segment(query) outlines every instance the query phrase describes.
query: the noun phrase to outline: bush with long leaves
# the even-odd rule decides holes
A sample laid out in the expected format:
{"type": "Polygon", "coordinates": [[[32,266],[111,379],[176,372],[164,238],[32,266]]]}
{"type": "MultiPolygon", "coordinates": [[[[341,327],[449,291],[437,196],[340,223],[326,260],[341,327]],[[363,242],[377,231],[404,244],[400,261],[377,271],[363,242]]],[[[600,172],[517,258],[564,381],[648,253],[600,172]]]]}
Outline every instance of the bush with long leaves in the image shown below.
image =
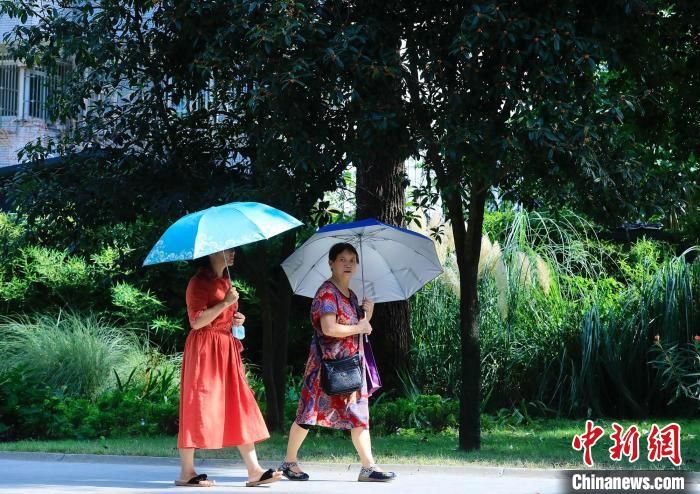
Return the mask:
{"type": "Polygon", "coordinates": [[[0,374],[20,370],[29,382],[62,390],[66,395],[94,397],[100,392],[114,385],[115,370],[122,375],[128,375],[134,366],[144,362],[144,350],[136,338],[122,328],[115,327],[108,320],[92,315],[82,315],[65,311],[54,315],[46,314],[1,318],[0,323],[0,354],[4,356],[0,362],[0,374]]]}
{"type": "MultiPolygon", "coordinates": [[[[692,250],[669,260],[669,248],[646,240],[639,241],[627,252],[599,241],[591,225],[578,216],[564,212],[554,215],[513,211],[485,224],[495,228],[483,237],[480,272],[480,326],[482,353],[482,403],[491,410],[528,401],[540,402],[561,414],[638,416],[668,412],[695,413],[699,409],[687,400],[698,387],[692,353],[686,348],[700,324],[700,260],[689,262],[692,250]],[[665,363],[652,350],[657,334],[667,351],[665,363]],[[667,409],[669,401],[675,402],[677,408],[667,409]]],[[[452,258],[448,254],[445,266],[446,274],[418,293],[413,302],[413,375],[424,391],[455,396],[459,387],[458,333],[458,291],[452,258]]]]}

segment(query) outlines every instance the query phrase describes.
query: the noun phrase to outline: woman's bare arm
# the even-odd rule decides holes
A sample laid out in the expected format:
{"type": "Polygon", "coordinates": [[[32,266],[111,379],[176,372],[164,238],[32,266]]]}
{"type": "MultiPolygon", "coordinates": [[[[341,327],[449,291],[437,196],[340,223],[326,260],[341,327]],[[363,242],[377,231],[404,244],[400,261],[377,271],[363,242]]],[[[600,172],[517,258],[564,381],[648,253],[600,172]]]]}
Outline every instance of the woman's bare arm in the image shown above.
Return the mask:
{"type": "Polygon", "coordinates": [[[343,325],[336,322],[336,314],[332,313],[321,315],[320,321],[321,329],[324,335],[337,338],[342,338],[358,334],[371,334],[372,328],[366,317],[362,319],[355,325],[343,325]]]}
{"type": "Polygon", "coordinates": [[[232,287],[227,293],[224,300],[209,308],[200,313],[198,317],[194,321],[192,325],[192,329],[197,330],[202,328],[208,325],[212,322],[227,308],[235,303],[239,297],[238,293],[235,288],[232,287]]]}

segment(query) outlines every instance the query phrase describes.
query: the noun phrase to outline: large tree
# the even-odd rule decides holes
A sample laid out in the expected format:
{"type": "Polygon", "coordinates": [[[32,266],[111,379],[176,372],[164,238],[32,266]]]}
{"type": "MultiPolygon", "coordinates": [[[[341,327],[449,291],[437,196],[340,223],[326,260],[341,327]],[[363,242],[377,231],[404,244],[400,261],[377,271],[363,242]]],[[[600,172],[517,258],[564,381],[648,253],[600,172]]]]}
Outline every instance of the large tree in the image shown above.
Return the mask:
{"type": "MultiPolygon", "coordinates": [[[[479,449],[480,361],[477,278],[485,204],[491,188],[507,189],[514,200],[541,199],[553,204],[568,202],[592,211],[603,211],[610,221],[638,206],[645,199],[654,204],[668,203],[674,192],[670,171],[645,158],[641,139],[623,119],[637,112],[651,91],[660,90],[644,78],[637,59],[630,57],[630,44],[635,37],[646,37],[645,52],[652,59],[663,33],[661,11],[644,2],[594,2],[562,1],[445,3],[424,4],[418,16],[422,21],[408,34],[406,56],[411,75],[408,86],[411,100],[416,106],[416,129],[420,134],[425,163],[434,178],[425,189],[424,203],[435,204],[439,196],[452,226],[460,277],[460,328],[462,360],[462,382],[459,444],[462,449],[479,449]],[[670,186],[662,190],[646,180],[652,175],[670,186]]],[[[687,177],[675,175],[676,185],[687,182],[687,177]]]]}
{"type": "MultiPolygon", "coordinates": [[[[18,15],[34,10],[41,22],[19,30],[17,56],[49,67],[58,60],[72,59],[78,69],[56,115],[71,118],[93,97],[78,127],[58,144],[28,146],[28,156],[41,157],[56,150],[70,156],[90,145],[96,178],[91,204],[100,204],[99,193],[132,176],[131,189],[120,196],[133,210],[148,211],[157,207],[152,197],[164,197],[171,212],[218,198],[254,197],[260,189],[278,205],[302,213],[350,161],[359,165],[361,189],[375,194],[394,183],[404,158],[419,149],[431,178],[425,190],[426,206],[441,201],[453,230],[460,276],[460,332],[463,364],[460,423],[460,448],[479,448],[480,358],[476,280],[485,203],[490,188],[506,189],[517,200],[567,201],[615,219],[641,203],[665,204],[689,169],[674,169],[697,137],[697,117],[685,115],[680,105],[697,106],[697,80],[691,73],[689,86],[679,89],[678,80],[693,71],[677,65],[678,57],[697,64],[697,15],[691,2],[671,2],[665,11],[654,0],[490,2],[416,1],[377,3],[341,1],[321,2],[246,1],[224,2],[79,3],[68,17],[35,2],[4,2],[6,10],[18,15]],[[144,190],[138,178],[158,175],[171,193],[161,194],[161,186],[144,190]],[[190,191],[189,182],[211,184],[211,189],[190,191]],[[231,190],[229,177],[240,179],[243,189],[231,190]],[[683,140],[670,138],[676,127],[683,128],[683,140]],[[200,96],[213,94],[213,101],[199,105],[200,96]],[[651,159],[661,148],[665,160],[651,159]],[[122,97],[129,104],[113,104],[122,97]]],[[[271,369],[280,354],[267,353],[265,379],[273,427],[279,426],[283,368],[271,369]]],[[[89,219],[95,212],[76,204],[73,195],[61,193],[62,202],[72,208],[67,218],[89,219]]],[[[286,323],[267,316],[266,347],[269,352],[286,323]]],[[[32,188],[15,190],[17,195],[56,204],[57,198],[32,188]]],[[[26,199],[23,204],[39,214],[51,214],[51,209],[26,199]]],[[[274,286],[261,286],[261,298],[274,300],[274,286]]],[[[371,194],[360,203],[376,201],[371,194]]]]}
{"type": "MultiPolygon", "coordinates": [[[[403,12],[402,1],[379,2],[368,0],[354,3],[350,22],[362,27],[364,38],[362,48],[363,61],[346,74],[355,96],[348,105],[349,119],[355,123],[354,145],[349,150],[356,169],[356,219],[375,218],[388,224],[405,227],[406,187],[405,160],[415,152],[415,144],[410,135],[409,117],[404,96],[406,90],[402,76],[400,49],[404,33],[402,23],[396,21],[397,13],[403,12]]],[[[375,330],[371,338],[378,367],[382,372],[384,390],[397,389],[402,372],[408,369],[410,342],[410,318],[408,301],[377,304],[372,323],[375,330]]]]}
{"type": "MultiPolygon", "coordinates": [[[[158,218],[165,224],[190,211],[235,200],[260,200],[307,220],[315,202],[328,190],[334,190],[348,162],[344,145],[348,124],[337,102],[344,95],[334,75],[335,66],[324,51],[335,30],[321,9],[283,2],[115,2],[96,0],[67,5],[62,2],[26,1],[2,2],[2,13],[33,21],[18,27],[8,39],[13,56],[56,74],[60,64],[69,61],[72,68],[66,79],[51,92],[51,117],[72,124],[62,138],[28,143],[22,154],[27,165],[6,189],[17,208],[31,219],[57,224],[69,236],[81,234],[78,228],[133,220],[143,214],[158,218]],[[53,154],[64,157],[59,168],[46,169],[36,166],[53,154]]],[[[296,246],[293,232],[279,241],[257,246],[252,273],[261,306],[263,334],[263,368],[268,426],[275,431],[282,429],[286,378],[288,317],[292,295],[278,265],[296,246]]]]}

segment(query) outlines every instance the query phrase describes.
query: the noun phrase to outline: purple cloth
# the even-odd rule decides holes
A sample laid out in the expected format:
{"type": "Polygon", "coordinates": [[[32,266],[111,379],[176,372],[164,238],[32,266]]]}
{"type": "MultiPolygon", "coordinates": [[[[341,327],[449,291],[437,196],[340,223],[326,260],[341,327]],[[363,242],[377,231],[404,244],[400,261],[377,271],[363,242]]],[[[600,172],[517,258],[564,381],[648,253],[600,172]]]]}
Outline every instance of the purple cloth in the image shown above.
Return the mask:
{"type": "Polygon", "coordinates": [[[366,365],[365,367],[367,375],[367,382],[368,396],[370,396],[382,386],[381,380],[369,340],[368,340],[363,343],[364,356],[366,365]]]}
{"type": "MultiPolygon", "coordinates": [[[[368,393],[368,398],[382,386],[381,380],[371,346],[369,340],[366,336],[360,335],[360,338],[364,355],[367,389],[368,393]]],[[[358,319],[362,319],[364,316],[364,311],[361,305],[357,304],[355,307],[358,319]]]]}

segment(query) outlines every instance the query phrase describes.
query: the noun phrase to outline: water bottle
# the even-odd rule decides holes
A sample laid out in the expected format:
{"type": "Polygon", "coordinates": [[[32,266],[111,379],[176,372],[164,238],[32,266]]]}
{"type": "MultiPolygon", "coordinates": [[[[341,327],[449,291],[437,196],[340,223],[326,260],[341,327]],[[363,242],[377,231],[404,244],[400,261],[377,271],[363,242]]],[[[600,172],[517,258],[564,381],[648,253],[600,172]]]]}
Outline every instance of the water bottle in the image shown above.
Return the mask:
{"type": "Polygon", "coordinates": [[[233,336],[237,339],[242,341],[245,337],[245,330],[244,326],[234,326],[232,329],[233,336]]]}

